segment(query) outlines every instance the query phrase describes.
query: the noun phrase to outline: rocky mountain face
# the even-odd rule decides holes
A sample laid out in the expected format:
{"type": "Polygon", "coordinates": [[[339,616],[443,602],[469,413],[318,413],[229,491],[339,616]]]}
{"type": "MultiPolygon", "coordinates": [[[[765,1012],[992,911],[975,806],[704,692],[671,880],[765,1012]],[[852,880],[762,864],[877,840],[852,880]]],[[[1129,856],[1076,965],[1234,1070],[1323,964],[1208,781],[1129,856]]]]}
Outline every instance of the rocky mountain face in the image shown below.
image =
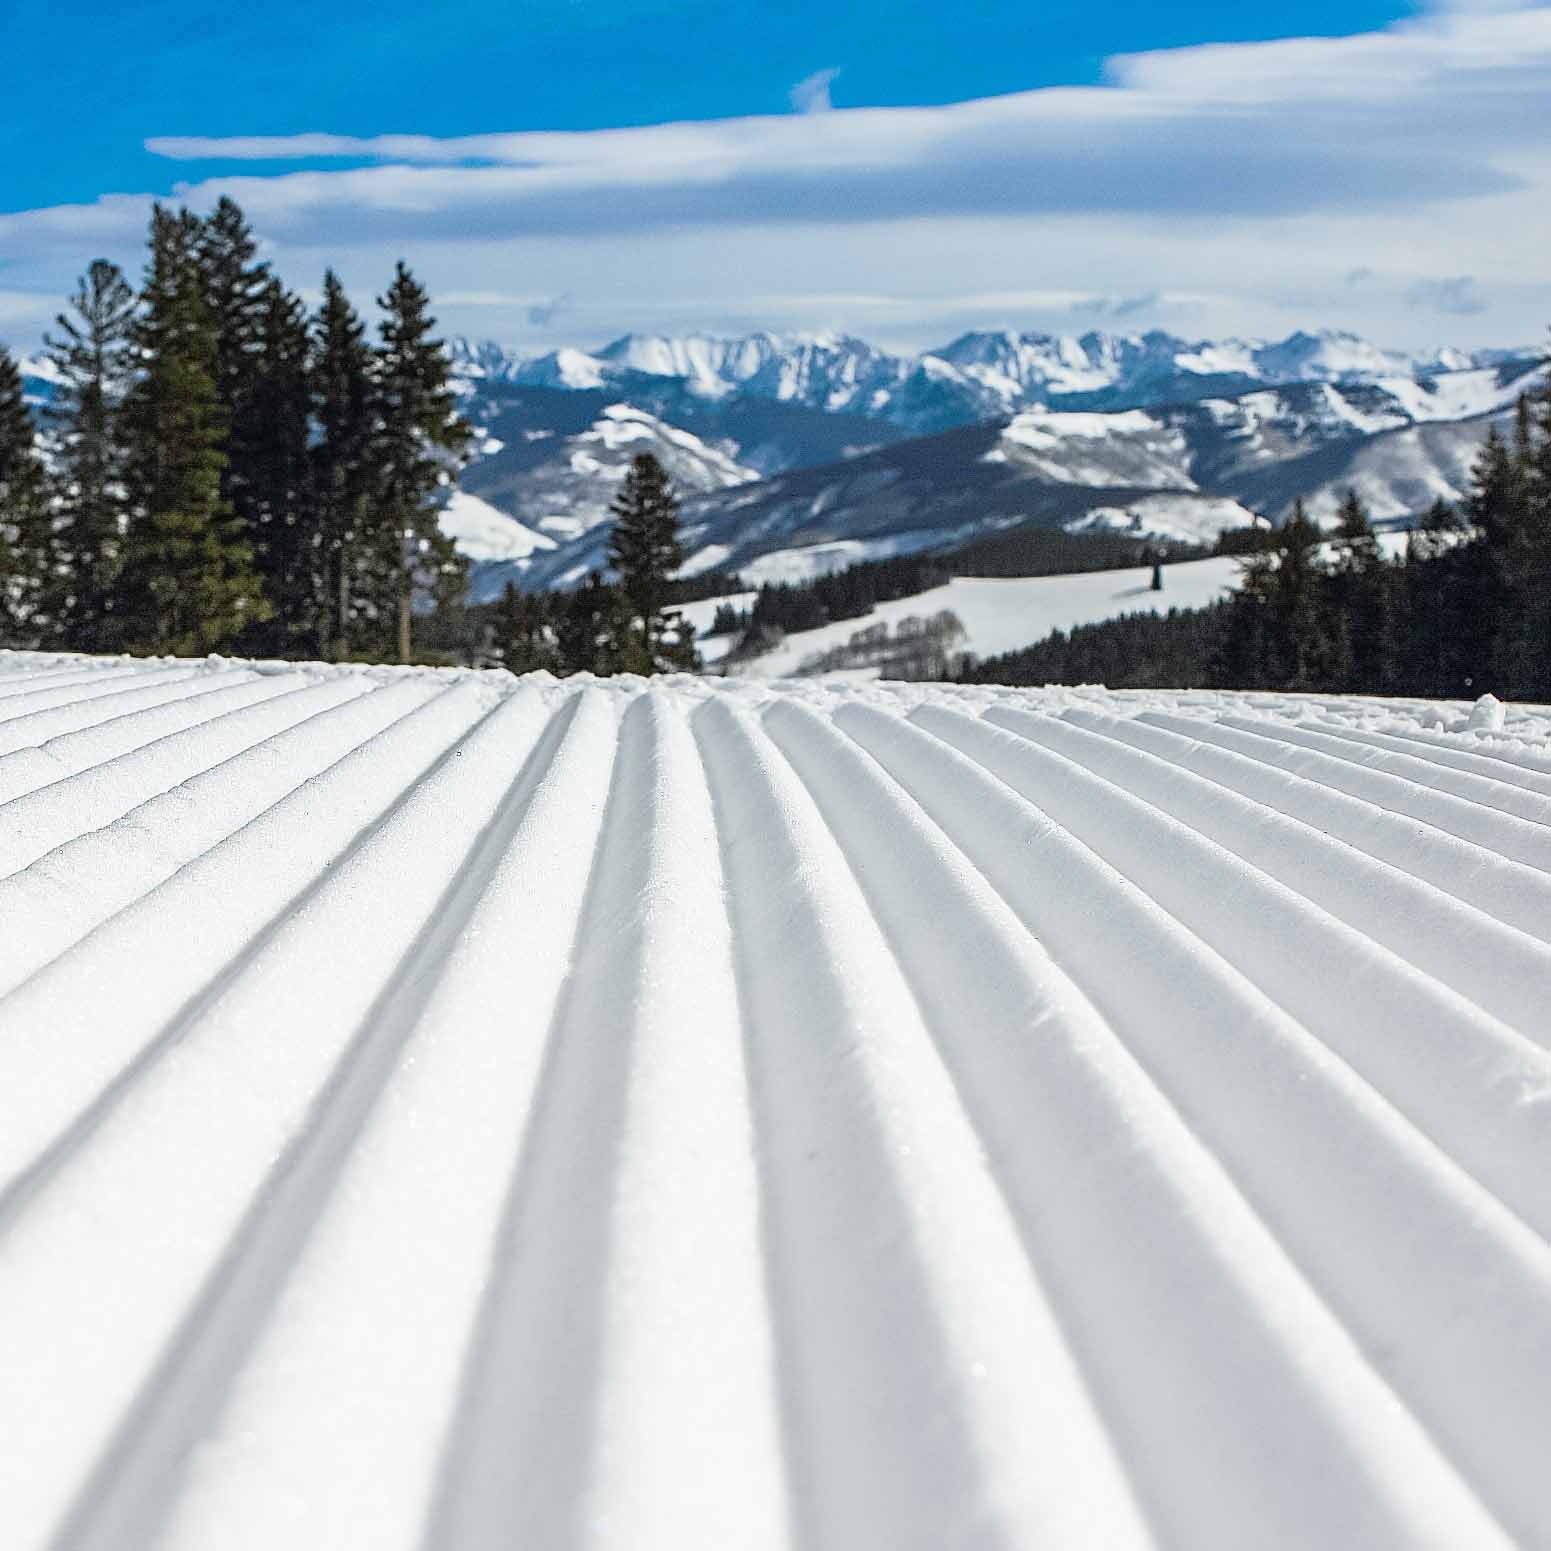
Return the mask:
{"type": "Polygon", "coordinates": [[[991,419],[1030,407],[1110,410],[1158,406],[1300,382],[1362,383],[1393,379],[1412,380],[1497,363],[1445,349],[1414,355],[1381,349],[1349,333],[1296,333],[1281,341],[1191,341],[1158,330],[1127,336],[1094,331],[1080,336],[976,331],[921,355],[894,354],[846,334],[752,334],[740,337],[627,335],[592,354],[568,348],[529,358],[505,356],[497,347],[455,340],[451,353],[472,380],[572,390],[601,390],[632,399],[651,381],[687,403],[713,403],[736,396],[883,421],[919,435],[991,419]]]}
{"type": "MultiPolygon", "coordinates": [[[[1346,370],[1342,382],[1318,378],[1238,394],[1111,410],[1038,407],[928,435],[849,449],[843,456],[761,472],[763,479],[682,484],[690,572],[728,568],[753,579],[810,574],[865,558],[955,545],[986,533],[1026,524],[1109,530],[1210,542],[1220,530],[1264,516],[1279,522],[1302,497],[1316,517],[1331,518],[1347,486],[1356,487],[1380,522],[1402,522],[1438,500],[1462,495],[1476,450],[1493,420],[1504,423],[1520,393],[1544,376],[1533,362],[1520,359],[1413,375],[1358,376],[1352,348],[1342,355],[1302,356],[1303,370],[1346,370]]],[[[531,587],[569,585],[603,561],[604,538],[583,527],[553,548],[477,575],[476,596],[489,596],[510,576],[531,587]]],[[[554,462],[520,488],[474,466],[465,477],[466,486],[531,524],[545,516],[532,501],[561,500],[567,485],[591,472],[557,447],[554,462]]],[[[595,412],[607,390],[589,388],[563,395],[579,416],[595,412]]],[[[761,400],[741,392],[700,401],[757,416],[761,400]]],[[[706,371],[721,359],[680,354],[657,363],[706,371]]],[[[709,445],[746,470],[735,434],[709,445]]],[[[551,413],[554,406],[524,400],[522,413],[551,413]]],[[[731,421],[711,419],[701,425],[731,433],[731,421]]],[[[527,457],[550,457],[530,442],[527,457]]],[[[587,508],[606,516],[606,503],[587,508]]]]}

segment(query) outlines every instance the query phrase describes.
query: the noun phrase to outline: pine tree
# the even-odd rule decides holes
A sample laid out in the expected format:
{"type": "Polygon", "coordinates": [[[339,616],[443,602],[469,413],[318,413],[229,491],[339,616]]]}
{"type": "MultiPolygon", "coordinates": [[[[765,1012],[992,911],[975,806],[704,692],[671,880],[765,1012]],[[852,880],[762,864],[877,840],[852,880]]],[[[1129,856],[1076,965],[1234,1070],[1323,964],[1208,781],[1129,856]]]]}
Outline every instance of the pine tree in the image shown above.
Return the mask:
{"type": "Polygon", "coordinates": [[[376,433],[375,359],[365,337],[365,326],[350,304],[338,276],[330,269],[324,276],[323,302],[313,324],[312,401],[318,432],[311,454],[311,481],[324,560],[324,609],[318,623],[318,654],[345,661],[352,649],[352,620],[367,617],[372,607],[370,552],[363,542],[377,477],[372,454],[376,433]]]}
{"type": "Polygon", "coordinates": [[[542,670],[556,671],[562,666],[551,618],[548,593],[522,594],[513,582],[508,581],[494,616],[492,645],[501,665],[518,674],[542,670]]]}
{"type": "Polygon", "coordinates": [[[1492,428],[1473,466],[1471,488],[1464,505],[1464,516],[1474,530],[1473,539],[1456,558],[1466,596],[1462,601],[1460,624],[1469,631],[1471,659],[1479,665],[1475,675],[1504,695],[1521,695],[1535,675],[1533,630],[1528,630],[1527,593],[1533,582],[1535,548],[1531,510],[1529,441],[1532,435],[1527,405],[1521,401],[1512,445],[1492,428]]]}
{"type": "Polygon", "coordinates": [[[65,641],[77,650],[98,651],[112,640],[112,611],[126,523],[124,445],[121,416],[133,379],[134,293],[118,267],[103,259],[92,261],[70,301],[71,311],[56,316],[57,333],[44,340],[59,385],[46,414],[56,435],[56,498],[61,525],[60,542],[69,581],[61,625],[65,641]]]}
{"type": "Polygon", "coordinates": [[[1294,690],[1312,690],[1329,674],[1331,643],[1325,631],[1319,592],[1319,529],[1308,517],[1302,501],[1297,500],[1292,515],[1277,534],[1279,557],[1271,586],[1272,648],[1271,687],[1294,690]]]}
{"type": "Polygon", "coordinates": [[[21,372],[8,352],[0,348],[0,646],[33,648],[53,644],[57,637],[59,566],[45,472],[37,447],[35,422],[25,399],[21,372]]]}
{"type": "Polygon", "coordinates": [[[1263,688],[1270,682],[1271,654],[1271,603],[1277,569],[1267,536],[1256,529],[1255,546],[1240,557],[1238,585],[1229,602],[1221,643],[1213,667],[1212,678],[1223,687],[1241,689],[1263,688]]]}
{"type": "Polygon", "coordinates": [[[604,677],[618,672],[640,672],[639,663],[628,655],[631,650],[630,628],[632,622],[631,607],[620,588],[609,586],[597,570],[590,572],[584,583],[573,590],[559,607],[556,623],[557,652],[561,673],[591,672],[604,677]]]}
{"type": "Polygon", "coordinates": [[[318,641],[323,551],[318,512],[311,485],[309,339],[304,310],[299,300],[272,277],[266,284],[257,337],[261,348],[231,443],[246,465],[241,493],[264,592],[275,613],[252,644],[259,649],[282,656],[306,655],[318,641]]]}
{"type": "Polygon", "coordinates": [[[1328,592],[1332,607],[1328,633],[1331,643],[1331,671],[1328,689],[1382,694],[1392,680],[1394,668],[1390,591],[1383,554],[1366,509],[1355,490],[1349,488],[1339,510],[1334,546],[1335,556],[1328,592]]]}
{"type": "Polygon", "coordinates": [[[674,668],[691,669],[697,665],[692,636],[683,634],[679,615],[665,607],[672,574],[683,564],[684,554],[678,535],[678,505],[665,470],[652,453],[637,454],[611,507],[616,519],[610,535],[608,555],[631,611],[627,634],[614,645],[621,671],[649,674],[674,668]]]}
{"type": "Polygon", "coordinates": [[[130,518],[115,631],[131,649],[179,654],[204,653],[231,642],[244,628],[269,616],[246,537],[221,491],[228,427],[216,390],[217,334],[209,313],[197,258],[200,223],[186,212],[172,213],[159,205],[153,209],[150,258],[135,339],[141,374],[126,408],[130,518]]]}
{"type": "Polygon", "coordinates": [[[1468,624],[1465,615],[1475,610],[1462,581],[1461,554],[1469,534],[1452,506],[1440,499],[1431,506],[1408,538],[1406,563],[1402,570],[1406,615],[1409,625],[1404,677],[1409,692],[1433,698],[1457,696],[1466,690],[1465,678],[1474,676],[1472,664],[1462,661],[1459,642],[1468,624]]]}
{"type": "Polygon", "coordinates": [[[366,539],[369,572],[379,583],[378,617],[396,620],[396,644],[400,662],[411,660],[411,622],[415,593],[424,589],[444,598],[462,592],[466,570],[452,543],[439,530],[436,495],[452,483],[472,432],[458,414],[442,344],[430,336],[435,320],[428,314],[428,296],[401,260],[389,289],[378,302],[384,313],[377,359],[379,425],[374,448],[380,495],[366,539]]]}
{"type": "MultiPolygon", "coordinates": [[[[267,263],[257,260],[257,242],[237,202],[223,195],[212,214],[195,226],[193,257],[198,268],[215,343],[212,373],[216,396],[232,429],[238,427],[246,412],[247,402],[263,366],[265,320],[273,280],[267,263]]],[[[245,517],[242,492],[250,477],[241,436],[234,437],[221,491],[245,517]]]]}

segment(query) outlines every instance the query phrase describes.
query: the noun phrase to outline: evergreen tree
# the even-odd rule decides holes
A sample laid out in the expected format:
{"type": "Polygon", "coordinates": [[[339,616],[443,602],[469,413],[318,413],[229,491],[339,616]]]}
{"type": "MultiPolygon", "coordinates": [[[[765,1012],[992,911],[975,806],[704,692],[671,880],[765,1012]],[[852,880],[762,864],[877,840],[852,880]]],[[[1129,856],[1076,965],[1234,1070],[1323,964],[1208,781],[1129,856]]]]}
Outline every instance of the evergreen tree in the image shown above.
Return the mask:
{"type": "Polygon", "coordinates": [[[563,673],[590,672],[605,675],[618,671],[635,671],[621,669],[617,642],[628,637],[629,607],[619,589],[608,586],[598,571],[593,570],[582,585],[573,590],[561,605],[556,623],[558,655],[563,673]]]}
{"type": "Polygon", "coordinates": [[[1476,532],[1470,550],[1465,581],[1475,617],[1481,622],[1472,644],[1499,694],[1525,696],[1541,676],[1540,663],[1545,644],[1537,607],[1546,585],[1545,521],[1536,512],[1536,427],[1531,401],[1520,399],[1511,443],[1492,430],[1474,466],[1471,490],[1465,504],[1465,516],[1476,532]]]}
{"type": "Polygon", "coordinates": [[[1475,608],[1463,585],[1459,555],[1468,534],[1454,509],[1440,498],[1424,514],[1420,525],[1408,538],[1406,563],[1403,569],[1404,607],[1409,626],[1404,662],[1404,678],[1409,692],[1436,699],[1464,693],[1466,676],[1472,676],[1469,665],[1462,662],[1458,643],[1467,623],[1464,615],[1475,608]]]}
{"type": "Polygon", "coordinates": [[[1293,690],[1310,690],[1328,676],[1331,644],[1324,628],[1318,582],[1321,571],[1318,555],[1321,536],[1300,500],[1295,502],[1293,513],[1277,535],[1279,557],[1271,584],[1271,634],[1270,687],[1293,690]]]}
{"type": "Polygon", "coordinates": [[[416,591],[426,589],[443,598],[462,592],[466,570],[454,547],[439,529],[437,495],[451,484],[469,442],[471,430],[458,415],[442,345],[432,337],[427,294],[401,260],[386,295],[378,300],[385,314],[377,356],[378,428],[373,454],[377,465],[379,498],[365,543],[368,573],[374,584],[377,620],[395,622],[399,661],[410,661],[412,608],[416,591]]]}
{"type": "Polygon", "coordinates": [[[216,390],[217,332],[208,309],[198,258],[200,223],[186,212],[173,213],[158,205],[153,211],[150,258],[135,339],[141,374],[126,407],[130,516],[115,633],[132,649],[181,654],[204,653],[231,642],[244,628],[269,616],[246,537],[221,491],[228,427],[216,390]]]}
{"type": "Polygon", "coordinates": [[[25,400],[21,372],[8,352],[0,348],[0,646],[33,647],[53,644],[57,633],[59,567],[45,471],[36,444],[36,425],[25,400]]]}
{"type": "Polygon", "coordinates": [[[1254,548],[1246,549],[1239,559],[1239,583],[1230,601],[1212,674],[1216,682],[1225,687],[1247,689],[1263,687],[1269,680],[1272,635],[1271,604],[1275,579],[1275,562],[1267,535],[1255,529],[1254,548]]]}
{"type": "Polygon", "coordinates": [[[1331,642],[1331,670],[1328,689],[1382,694],[1393,678],[1394,664],[1390,587],[1382,552],[1367,511],[1354,489],[1349,489],[1339,510],[1334,546],[1335,558],[1328,594],[1332,610],[1327,633],[1331,642]]]}
{"type": "Polygon", "coordinates": [[[371,550],[364,542],[375,485],[373,453],[377,422],[374,354],[366,341],[364,325],[350,304],[338,276],[331,269],[325,273],[323,302],[313,324],[312,403],[318,431],[311,455],[311,486],[317,505],[317,522],[323,554],[324,609],[317,625],[319,654],[343,661],[352,653],[352,621],[367,618],[373,608],[371,550]]]}
{"type": "Polygon", "coordinates": [[[56,316],[57,333],[45,339],[58,384],[53,402],[46,412],[56,435],[56,491],[62,559],[69,578],[61,625],[66,643],[79,650],[100,650],[112,641],[112,611],[126,523],[124,449],[121,414],[133,380],[134,293],[118,267],[104,259],[92,261],[70,301],[71,311],[56,316]]]}
{"type": "Polygon", "coordinates": [[[608,555],[630,609],[628,629],[614,645],[621,671],[650,674],[667,669],[693,669],[697,663],[692,634],[685,634],[679,615],[665,607],[672,575],[685,560],[678,534],[678,505],[665,470],[651,453],[637,455],[611,508],[616,518],[610,535],[608,555]]]}
{"type": "MultiPolygon", "coordinates": [[[[257,260],[257,243],[239,205],[223,195],[212,214],[196,225],[192,254],[198,268],[215,343],[212,373],[216,396],[230,427],[236,428],[244,418],[248,400],[261,371],[265,345],[264,335],[272,278],[267,263],[257,260]]],[[[244,516],[242,492],[250,474],[241,437],[236,437],[223,476],[222,492],[244,516]]]]}
{"type": "Polygon", "coordinates": [[[311,483],[309,337],[302,303],[273,277],[266,284],[257,335],[260,349],[231,443],[246,467],[240,493],[265,594],[275,613],[255,634],[254,648],[282,656],[302,656],[317,648],[322,601],[321,571],[324,559],[319,517],[311,483]]]}
{"type": "Polygon", "coordinates": [[[562,665],[556,635],[551,617],[548,593],[524,594],[509,580],[504,590],[493,621],[493,649],[502,666],[517,674],[541,670],[557,671],[562,665]]]}

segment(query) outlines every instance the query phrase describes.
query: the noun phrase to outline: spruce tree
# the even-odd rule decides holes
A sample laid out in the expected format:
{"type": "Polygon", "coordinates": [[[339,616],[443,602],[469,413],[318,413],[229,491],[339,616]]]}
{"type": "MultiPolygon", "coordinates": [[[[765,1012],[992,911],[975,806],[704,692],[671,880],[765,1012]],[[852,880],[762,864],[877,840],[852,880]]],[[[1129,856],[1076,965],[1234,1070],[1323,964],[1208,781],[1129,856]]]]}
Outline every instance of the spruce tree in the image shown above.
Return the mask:
{"type": "Polygon", "coordinates": [[[266,284],[257,336],[261,348],[232,439],[235,457],[239,448],[246,468],[241,494],[266,597],[274,610],[273,618],[258,630],[253,646],[281,656],[303,656],[316,649],[322,600],[321,571],[324,559],[318,512],[311,485],[309,337],[302,303],[273,277],[266,284]]]}
{"type": "Polygon", "coordinates": [[[1348,489],[1339,510],[1334,544],[1335,558],[1328,590],[1332,606],[1329,633],[1332,644],[1330,690],[1382,693],[1391,682],[1394,671],[1390,589],[1383,555],[1367,510],[1354,489],[1348,489]]]}
{"type": "Polygon", "coordinates": [[[1476,608],[1462,582],[1463,574],[1459,559],[1470,533],[1453,507],[1441,499],[1433,503],[1408,538],[1406,563],[1403,569],[1405,612],[1409,625],[1405,678],[1409,692],[1432,698],[1452,697],[1466,692],[1465,678],[1475,676],[1474,666],[1462,660],[1459,642],[1468,623],[1464,616],[1476,608]]]}
{"type": "Polygon", "coordinates": [[[559,606],[556,622],[556,648],[562,673],[590,672],[604,677],[619,672],[641,672],[639,660],[631,655],[631,606],[620,588],[609,586],[595,569],[559,606]]]}
{"type": "Polygon", "coordinates": [[[318,433],[311,452],[311,482],[323,555],[323,607],[318,624],[318,654],[345,661],[352,651],[352,621],[366,618],[372,608],[370,550],[363,542],[377,477],[373,453],[377,425],[375,359],[365,337],[365,326],[350,304],[338,276],[330,269],[324,276],[323,302],[313,324],[312,405],[318,433]]]}
{"type": "Polygon", "coordinates": [[[1214,662],[1212,677],[1222,687],[1240,689],[1262,688],[1270,681],[1271,637],[1271,605],[1276,571],[1270,538],[1257,528],[1252,535],[1254,546],[1240,557],[1238,585],[1229,601],[1222,637],[1214,662]]]}
{"type": "Polygon", "coordinates": [[[228,426],[216,389],[217,331],[210,315],[197,258],[200,223],[186,212],[173,213],[158,205],[153,211],[150,257],[135,338],[141,375],[127,403],[129,521],[115,632],[130,649],[178,654],[205,653],[230,643],[247,627],[269,616],[246,536],[221,492],[228,426]]]}
{"type": "Polygon", "coordinates": [[[517,674],[543,670],[555,671],[562,666],[552,619],[548,593],[523,594],[508,580],[495,613],[492,646],[502,666],[517,674]]]}
{"type": "Polygon", "coordinates": [[[44,340],[59,385],[46,413],[54,432],[56,452],[56,500],[61,527],[60,542],[69,582],[61,631],[70,647],[87,651],[101,650],[113,640],[112,613],[126,525],[124,447],[122,413],[133,379],[134,293],[118,267],[104,259],[93,260],[70,300],[71,311],[56,316],[57,332],[44,340]]]}
{"type": "Polygon", "coordinates": [[[20,370],[10,354],[0,347],[0,646],[32,648],[56,643],[60,576],[53,520],[43,463],[38,451],[36,425],[26,402],[20,370]]]}
{"type": "Polygon", "coordinates": [[[1471,488],[1464,504],[1464,517],[1473,530],[1471,541],[1453,558],[1463,592],[1460,625],[1469,632],[1471,659],[1479,665],[1475,675],[1505,696],[1521,694],[1534,675],[1534,634],[1527,630],[1526,591],[1533,578],[1533,522],[1530,511],[1529,465],[1527,409],[1521,400],[1513,444],[1492,428],[1473,466],[1471,488]]]}
{"type": "Polygon", "coordinates": [[[1272,687],[1293,690],[1315,689],[1328,675],[1331,646],[1320,601],[1319,581],[1322,571],[1318,554],[1321,537],[1318,527],[1309,519],[1301,499],[1295,502],[1293,513],[1277,535],[1279,556],[1271,586],[1272,648],[1272,687]]]}
{"type": "Polygon", "coordinates": [[[377,358],[378,427],[373,452],[379,484],[369,529],[363,536],[367,571],[378,597],[374,612],[380,624],[395,623],[398,660],[411,661],[413,598],[424,589],[444,599],[461,593],[467,572],[453,545],[439,529],[437,496],[452,484],[470,439],[470,429],[457,413],[447,360],[440,341],[431,337],[435,321],[428,313],[428,295],[401,260],[387,292],[378,302],[384,312],[377,358]]]}
{"type": "MultiPolygon", "coordinates": [[[[213,212],[196,225],[192,256],[198,268],[215,342],[212,372],[216,396],[230,427],[236,429],[244,418],[247,402],[263,366],[265,320],[273,280],[267,263],[257,260],[257,243],[239,205],[223,195],[213,212]]],[[[250,477],[242,436],[235,436],[223,475],[222,492],[245,517],[242,492],[250,477]]]]}
{"type": "Polygon", "coordinates": [[[672,574],[683,564],[684,554],[678,532],[678,504],[665,469],[651,453],[637,454],[611,507],[615,517],[607,552],[631,611],[628,630],[614,645],[621,671],[649,674],[668,669],[692,669],[696,664],[692,634],[685,635],[679,615],[665,607],[672,574]]]}

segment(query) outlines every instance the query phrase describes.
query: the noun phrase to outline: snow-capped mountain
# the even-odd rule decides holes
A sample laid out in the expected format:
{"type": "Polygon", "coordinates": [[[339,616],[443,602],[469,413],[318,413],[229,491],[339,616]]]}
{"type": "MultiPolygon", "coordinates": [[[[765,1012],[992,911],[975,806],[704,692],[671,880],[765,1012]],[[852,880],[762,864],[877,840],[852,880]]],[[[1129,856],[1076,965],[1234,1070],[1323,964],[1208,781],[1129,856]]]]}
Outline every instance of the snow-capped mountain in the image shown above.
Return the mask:
{"type": "Polygon", "coordinates": [[[606,405],[593,421],[567,435],[544,427],[502,427],[513,440],[485,434],[485,454],[465,472],[462,494],[480,502],[478,513],[461,511],[455,499],[444,526],[455,538],[457,525],[478,526],[475,542],[483,555],[462,538],[459,544],[474,558],[497,558],[489,553],[500,544],[491,519],[505,512],[524,536],[502,560],[525,561],[585,534],[610,518],[610,505],[635,455],[649,451],[662,463],[683,498],[756,482],[759,473],[734,461],[726,451],[627,403],[606,405]]]}
{"type": "Polygon", "coordinates": [[[1298,332],[1277,343],[1253,340],[1187,341],[1157,330],[1139,335],[1116,335],[1095,331],[1079,336],[1005,333],[968,333],[936,354],[1009,401],[1111,408],[1145,407],[1201,397],[1208,393],[1241,393],[1257,386],[1312,382],[1351,383],[1466,369],[1477,363],[1463,352],[1441,350],[1415,356],[1381,349],[1354,335],[1338,331],[1298,332]]]}
{"type": "MultiPolygon", "coordinates": [[[[1544,372],[1507,367],[1445,374],[1424,383],[1409,377],[1390,384],[1306,382],[1229,398],[1110,412],[1029,408],[1002,422],[968,426],[690,498],[683,509],[690,573],[719,567],[753,579],[797,576],[883,555],[952,547],[1010,527],[1033,525],[1210,542],[1222,530],[1264,517],[1280,522],[1301,497],[1316,518],[1329,520],[1348,486],[1358,488],[1378,521],[1397,521],[1464,494],[1474,457],[1491,423],[1504,425],[1520,392],[1545,380],[1544,372]]],[[[569,585],[604,560],[600,532],[587,534],[519,562],[525,586],[569,585]]]]}
{"type": "Polygon", "coordinates": [[[737,396],[884,421],[918,435],[1001,417],[1031,406],[1115,410],[1152,407],[1302,382],[1354,384],[1395,380],[1412,382],[1499,364],[1504,352],[1472,354],[1446,349],[1414,354],[1382,349],[1354,335],[1337,331],[1297,332],[1280,341],[1240,340],[1192,341],[1160,331],[1126,335],[1093,331],[1080,336],[1006,332],[968,333],[939,349],[916,355],[894,354],[849,335],[753,333],[742,337],[627,335],[593,353],[568,348],[529,358],[508,357],[496,347],[456,340],[450,348],[457,370],[473,384],[501,383],[574,390],[615,388],[630,398],[644,384],[674,384],[683,402],[705,405],[737,396]]]}

